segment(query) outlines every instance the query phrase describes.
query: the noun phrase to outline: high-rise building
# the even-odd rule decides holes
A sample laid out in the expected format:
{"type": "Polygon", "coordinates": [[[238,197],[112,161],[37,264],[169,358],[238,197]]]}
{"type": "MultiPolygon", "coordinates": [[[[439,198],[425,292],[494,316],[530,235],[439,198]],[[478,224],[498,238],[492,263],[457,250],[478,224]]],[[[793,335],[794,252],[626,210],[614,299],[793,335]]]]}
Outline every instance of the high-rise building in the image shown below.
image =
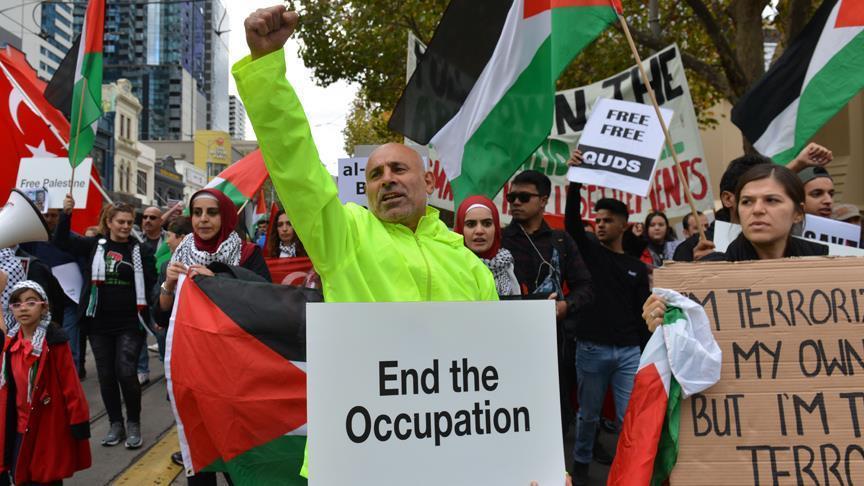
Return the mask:
{"type": "MultiPolygon", "coordinates": [[[[228,76],[227,33],[214,30],[221,21],[222,30],[227,30],[227,13],[219,0],[201,0],[158,2],[107,0],[106,9],[103,64],[105,83],[122,78],[128,79],[142,104],[141,127],[141,138],[147,140],[191,140],[196,130],[206,129],[215,126],[228,128],[228,76]]],[[[85,5],[75,5],[76,31],[80,31],[85,9],[85,5]]]]}
{"type": "Polygon", "coordinates": [[[28,61],[37,71],[38,76],[45,80],[50,79],[73,43],[73,8],[71,4],[63,3],[36,2],[21,0],[6,0],[3,4],[0,20],[0,45],[9,44],[25,53],[28,61]]]}
{"type": "Polygon", "coordinates": [[[229,132],[232,139],[245,140],[245,133],[246,115],[245,108],[241,100],[237,97],[233,95],[229,95],[229,132]]]}

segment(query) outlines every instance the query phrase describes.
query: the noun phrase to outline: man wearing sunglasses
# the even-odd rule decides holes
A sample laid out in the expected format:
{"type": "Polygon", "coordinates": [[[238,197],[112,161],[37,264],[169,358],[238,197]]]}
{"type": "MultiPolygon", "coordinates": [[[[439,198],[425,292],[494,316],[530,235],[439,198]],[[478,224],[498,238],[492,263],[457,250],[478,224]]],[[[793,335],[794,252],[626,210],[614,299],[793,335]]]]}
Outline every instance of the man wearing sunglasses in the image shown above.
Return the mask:
{"type": "Polygon", "coordinates": [[[145,240],[142,245],[149,248],[154,255],[163,240],[165,235],[162,225],[162,212],[158,207],[150,206],[143,211],[141,227],[145,240]]]}
{"type": "Polygon", "coordinates": [[[573,366],[577,313],[592,301],[591,278],[574,241],[566,232],[552,229],[543,218],[551,191],[551,182],[548,177],[537,171],[529,170],[519,174],[513,179],[506,196],[512,221],[510,225],[502,231],[502,246],[512,253],[514,260],[514,271],[522,289],[522,295],[531,298],[549,298],[557,301],[559,382],[562,416],[562,427],[566,435],[574,413],[569,398],[570,392],[576,381],[575,370],[573,366]],[[565,283],[568,290],[565,295],[565,283]]]}

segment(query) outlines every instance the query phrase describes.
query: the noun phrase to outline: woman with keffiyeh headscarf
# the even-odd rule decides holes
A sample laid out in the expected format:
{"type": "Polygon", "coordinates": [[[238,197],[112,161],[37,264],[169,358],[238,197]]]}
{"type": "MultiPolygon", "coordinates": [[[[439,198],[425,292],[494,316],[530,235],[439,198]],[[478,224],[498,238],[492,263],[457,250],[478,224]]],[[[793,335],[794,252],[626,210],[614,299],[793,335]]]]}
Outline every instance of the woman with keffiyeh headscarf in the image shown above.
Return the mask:
{"type": "Polygon", "coordinates": [[[514,272],[514,261],[510,252],[506,249],[501,248],[501,230],[498,209],[491,200],[483,196],[472,196],[465,199],[459,206],[456,216],[456,222],[454,230],[458,233],[463,234],[465,246],[471,250],[483,261],[493,274],[497,291],[500,296],[512,296],[521,294],[519,285],[514,272]]]}
{"type": "Polygon", "coordinates": [[[111,204],[104,207],[100,219],[100,234],[95,237],[82,237],[70,231],[74,201],[70,195],[64,200],[64,208],[53,236],[53,242],[59,248],[77,257],[87,257],[89,265],[82,267],[85,284],[80,295],[78,313],[82,328],[87,334],[95,359],[100,391],[110,422],[109,431],[102,441],[102,446],[114,446],[125,440],[125,447],[132,449],[141,447],[142,441],[140,426],[141,400],[141,387],[137,375],[137,363],[146,339],[144,327],[149,320],[148,300],[156,281],[155,265],[152,253],[140,244],[131,233],[134,220],[134,209],[127,204],[111,204]],[[123,412],[124,402],[127,422],[124,427],[123,412]]]}
{"type": "MultiPolygon", "coordinates": [[[[2,313],[13,317],[13,325],[8,329],[0,360],[0,438],[0,472],[9,473],[13,484],[53,484],[91,466],[89,418],[89,410],[85,395],[77,375],[67,337],[57,325],[52,323],[47,294],[38,283],[24,279],[10,288],[10,305],[2,313]]],[[[0,289],[6,286],[0,281],[0,289]]]]}

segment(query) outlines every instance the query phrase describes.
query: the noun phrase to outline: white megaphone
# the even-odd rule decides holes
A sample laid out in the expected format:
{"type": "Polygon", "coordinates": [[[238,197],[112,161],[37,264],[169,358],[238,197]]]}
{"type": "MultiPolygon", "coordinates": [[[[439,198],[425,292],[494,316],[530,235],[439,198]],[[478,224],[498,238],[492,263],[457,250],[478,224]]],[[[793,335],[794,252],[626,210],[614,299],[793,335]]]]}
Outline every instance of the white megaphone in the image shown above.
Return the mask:
{"type": "Polygon", "coordinates": [[[6,204],[0,211],[0,248],[12,247],[20,243],[49,240],[49,229],[39,210],[31,200],[21,191],[13,189],[6,204]]]}

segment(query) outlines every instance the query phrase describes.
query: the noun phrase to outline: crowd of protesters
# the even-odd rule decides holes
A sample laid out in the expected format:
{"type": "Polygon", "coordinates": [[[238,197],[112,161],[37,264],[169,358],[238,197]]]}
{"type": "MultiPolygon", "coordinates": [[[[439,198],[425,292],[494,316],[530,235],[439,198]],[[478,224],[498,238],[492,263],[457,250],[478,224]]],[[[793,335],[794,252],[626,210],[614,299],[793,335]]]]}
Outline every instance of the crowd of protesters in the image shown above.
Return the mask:
{"type": "MultiPolygon", "coordinates": [[[[547,299],[555,302],[562,436],[574,432],[570,469],[573,485],[586,485],[591,462],[610,463],[615,450],[605,450],[597,439],[603,429],[614,431],[624,420],[642,350],[665,312],[665,301],[650,294],[652,271],[669,261],[739,261],[826,255],[829,247],[799,238],[806,213],[861,225],[861,214],[854,205],[834,203],[835,185],[826,167],[834,157],[828,149],[811,143],[786,167],[754,154],[732,159],[719,182],[720,205],[713,219],[741,225],[741,233],[721,253],[712,244],[714,225],[705,213],[689,214],[681,220],[681,239],[668,215],[655,211],[635,223],[625,202],[602,198],[592,205],[593,221],[582,220],[581,184],[572,182],[568,188],[563,229],[552,228],[545,218],[552,183],[546,175],[529,169],[514,176],[506,191],[510,221],[505,227],[498,206],[484,195],[469,196],[456,208],[453,229],[445,227],[438,210],[425,204],[431,177],[417,152],[402,144],[385,144],[370,155],[366,169],[369,209],[341,204],[330,175],[320,163],[302,109],[284,77],[283,58],[267,56],[280,47],[255,38],[253,21],[252,56],[235,66],[235,77],[264,150],[270,176],[284,206],[258,225],[254,236],[240,236],[237,206],[219,190],[203,189],[190,196],[188,216],[180,215],[178,205],[166,211],[150,206],[141,212],[140,234],[134,230],[137,210],[123,203],[105,206],[98,225],[80,236],[71,231],[73,199],[67,196],[62,210],[50,210],[44,215],[52,240],[0,251],[0,279],[4,340],[0,362],[0,402],[5,401],[0,484],[56,483],[90,466],[89,409],[82,387],[87,343],[93,353],[101,397],[110,425],[100,445],[142,448],[142,389],[149,380],[147,336],[154,336],[154,350],[164,359],[165,339],[181,275],[217,278],[227,273],[261,281],[272,281],[266,258],[310,258],[327,302],[462,301],[509,299],[547,299]],[[68,264],[79,267],[84,283],[76,304],[59,284],[49,268],[68,264]],[[49,406],[46,393],[64,401],[64,407],[49,406]],[[615,412],[602,413],[608,395],[615,412]],[[16,255],[29,261],[25,271],[16,255]],[[380,259],[385,249],[394,258],[380,259]]],[[[214,473],[199,473],[187,479],[193,485],[217,484],[214,473]]],[[[265,31],[288,17],[264,18],[265,31]]],[[[581,165],[581,153],[575,150],[567,163],[581,165]]],[[[182,465],[182,456],[176,452],[171,459],[182,465]]]]}

